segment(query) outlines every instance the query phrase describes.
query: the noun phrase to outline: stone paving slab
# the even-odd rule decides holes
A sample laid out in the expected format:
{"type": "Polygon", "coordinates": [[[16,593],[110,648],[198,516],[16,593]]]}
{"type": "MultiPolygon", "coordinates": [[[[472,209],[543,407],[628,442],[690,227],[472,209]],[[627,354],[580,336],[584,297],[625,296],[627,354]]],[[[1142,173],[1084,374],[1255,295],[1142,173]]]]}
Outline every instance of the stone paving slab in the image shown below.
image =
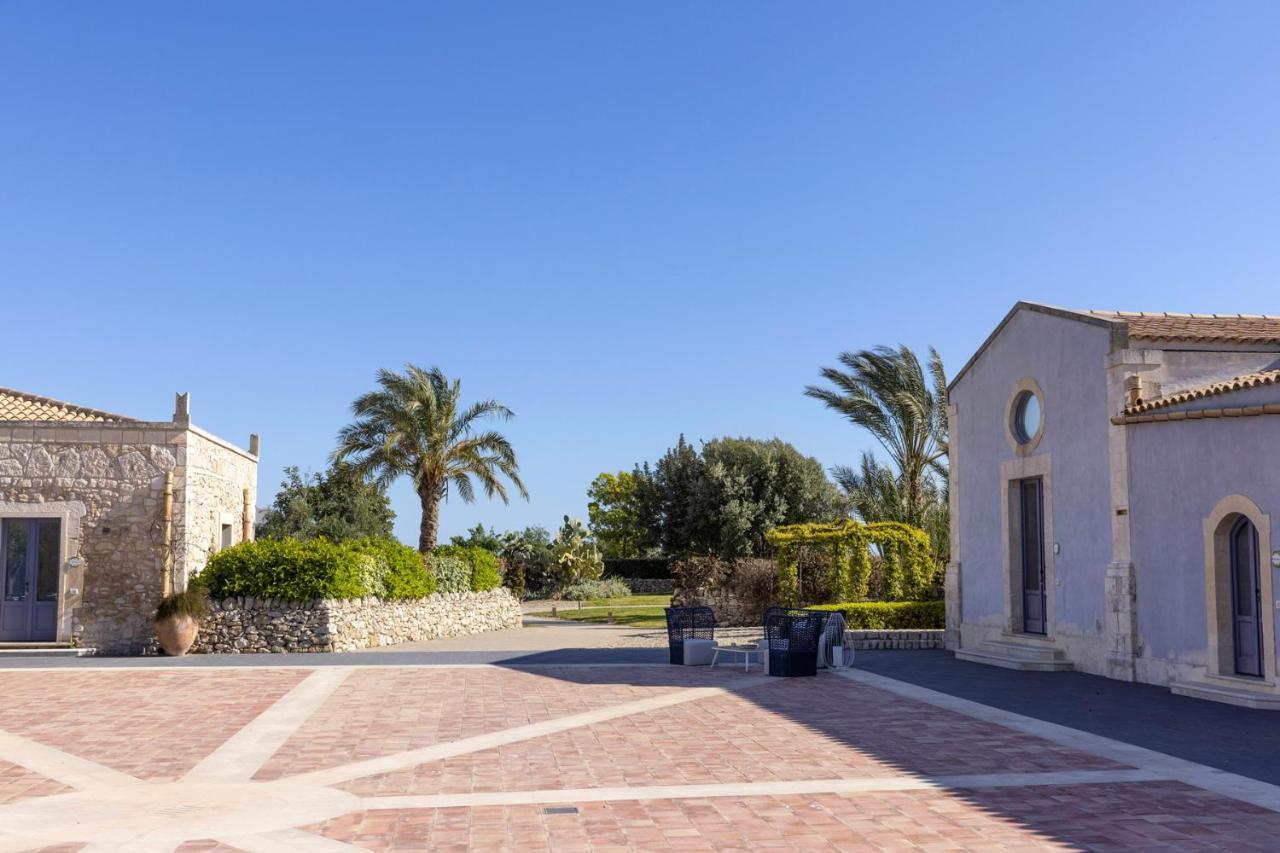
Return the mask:
{"type": "Polygon", "coordinates": [[[503,667],[370,667],[0,671],[0,850],[154,851],[551,850],[1274,850],[1280,834],[1280,788],[866,673],[823,674],[813,679],[772,679],[731,669],[605,666],[503,667]]]}

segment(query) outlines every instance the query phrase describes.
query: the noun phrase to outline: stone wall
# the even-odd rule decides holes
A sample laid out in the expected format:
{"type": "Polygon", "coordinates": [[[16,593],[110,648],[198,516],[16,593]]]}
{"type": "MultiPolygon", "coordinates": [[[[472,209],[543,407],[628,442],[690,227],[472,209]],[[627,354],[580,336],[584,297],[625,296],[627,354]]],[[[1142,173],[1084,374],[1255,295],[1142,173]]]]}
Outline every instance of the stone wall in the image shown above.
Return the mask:
{"type": "Polygon", "coordinates": [[[233,538],[240,541],[243,488],[256,488],[256,457],[180,422],[7,422],[0,423],[0,517],[59,517],[63,527],[57,640],[92,647],[103,653],[138,653],[153,640],[152,615],[161,595],[164,557],[163,510],[165,476],[173,474],[173,540],[175,589],[183,588],[187,570],[199,570],[208,557],[215,524],[219,533],[228,513],[233,513],[233,538]]]}
{"type": "Polygon", "coordinates": [[[941,628],[934,630],[849,630],[845,632],[845,643],[859,650],[879,650],[883,649],[904,650],[920,650],[943,649],[945,633],[941,628]]]}
{"type": "MultiPolygon", "coordinates": [[[[0,500],[7,504],[3,514],[12,517],[26,514],[18,505],[84,507],[79,522],[81,534],[74,551],[64,535],[59,640],[71,640],[109,652],[137,651],[147,643],[152,632],[151,613],[159,596],[163,554],[160,520],[162,513],[164,476],[183,462],[182,431],[159,428],[126,428],[76,424],[16,426],[0,429],[0,500]]],[[[69,512],[62,520],[64,528],[74,523],[69,512]]]]}
{"type": "Polygon", "coordinates": [[[423,599],[387,602],[374,598],[304,602],[285,602],[238,597],[216,603],[202,626],[194,651],[220,653],[310,652],[342,652],[519,627],[523,623],[519,602],[505,587],[484,592],[437,593],[423,599]]]}
{"type": "Polygon", "coordinates": [[[175,584],[178,589],[185,588],[186,580],[201,570],[214,552],[243,541],[244,489],[249,489],[249,507],[252,514],[256,505],[256,457],[192,427],[185,435],[186,465],[183,471],[184,492],[182,549],[175,556],[175,584]]]}
{"type": "Polygon", "coordinates": [[[698,588],[676,587],[672,599],[673,606],[708,606],[714,608],[717,627],[760,626],[767,603],[745,600],[734,591],[724,586],[716,588],[698,588]]]}
{"type": "Polygon", "coordinates": [[[646,578],[624,577],[622,579],[633,594],[672,594],[674,590],[674,581],[669,578],[646,578]]]}

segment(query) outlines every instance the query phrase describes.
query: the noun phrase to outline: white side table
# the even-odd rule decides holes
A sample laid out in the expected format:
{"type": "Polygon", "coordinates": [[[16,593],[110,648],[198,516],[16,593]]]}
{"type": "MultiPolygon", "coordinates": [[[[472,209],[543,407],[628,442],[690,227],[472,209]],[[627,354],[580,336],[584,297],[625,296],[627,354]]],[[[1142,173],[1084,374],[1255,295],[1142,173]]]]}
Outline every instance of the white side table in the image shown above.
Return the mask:
{"type": "Polygon", "coordinates": [[[714,653],[710,667],[714,668],[719,656],[725,654],[731,657],[735,656],[741,656],[744,667],[744,672],[749,672],[749,667],[753,656],[757,654],[758,649],[756,645],[740,646],[730,645],[726,646],[716,645],[713,650],[714,653]]]}

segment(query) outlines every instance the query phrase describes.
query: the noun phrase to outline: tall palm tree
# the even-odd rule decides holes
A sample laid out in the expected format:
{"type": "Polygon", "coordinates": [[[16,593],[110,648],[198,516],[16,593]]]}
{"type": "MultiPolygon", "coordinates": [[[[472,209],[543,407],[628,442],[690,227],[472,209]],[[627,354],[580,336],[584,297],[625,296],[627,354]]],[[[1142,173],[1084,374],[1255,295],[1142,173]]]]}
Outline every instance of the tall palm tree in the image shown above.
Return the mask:
{"type": "Polygon", "coordinates": [[[491,418],[510,420],[514,413],[494,400],[482,400],[464,409],[460,408],[460,381],[448,379],[436,366],[427,371],[409,363],[403,374],[384,369],[377,374],[379,389],[361,396],[351,405],[355,420],[338,433],[339,445],[332,455],[334,462],[349,462],[358,473],[384,487],[402,475],[411,477],[422,508],[419,549],[424,555],[436,545],[441,500],[447,500],[452,490],[468,504],[476,499],[473,477],[489,499],[496,495],[508,503],[508,491],[500,476],[504,475],[527,500],[528,493],[520,478],[515,453],[507,438],[497,431],[476,431],[481,421],[491,418]]]}
{"type": "MultiPolygon", "coordinates": [[[[869,350],[842,353],[839,360],[845,369],[826,367],[820,373],[834,388],[806,386],[805,393],[871,433],[890,456],[902,494],[899,510],[912,524],[922,524],[940,492],[935,477],[945,482],[948,445],[946,411],[946,381],[942,361],[931,347],[927,374],[913,351],[904,345],[896,349],[882,346],[869,350]]],[[[861,486],[884,498],[885,488],[893,483],[893,471],[885,473],[873,460],[869,465],[864,461],[863,473],[871,480],[861,486]]]]}

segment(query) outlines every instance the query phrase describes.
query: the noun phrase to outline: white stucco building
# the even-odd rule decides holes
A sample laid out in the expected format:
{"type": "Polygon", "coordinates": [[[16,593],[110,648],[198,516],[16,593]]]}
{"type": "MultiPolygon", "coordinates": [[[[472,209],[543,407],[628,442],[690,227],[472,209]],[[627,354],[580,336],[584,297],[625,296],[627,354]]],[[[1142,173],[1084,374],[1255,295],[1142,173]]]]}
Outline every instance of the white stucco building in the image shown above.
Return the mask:
{"type": "Polygon", "coordinates": [[[166,589],[182,590],[189,576],[199,571],[213,552],[252,537],[259,439],[251,435],[247,451],[191,425],[187,394],[178,395],[174,414],[169,421],[146,421],[0,387],[0,644],[64,643],[110,652],[137,652],[151,643],[153,610],[166,589]]]}
{"type": "Polygon", "coordinates": [[[1276,616],[1280,608],[1280,537],[1273,525],[1280,508],[1280,317],[1063,310],[1025,302],[1017,304],[954,379],[949,393],[953,562],[947,568],[947,644],[963,659],[1022,669],[1075,669],[1116,678],[1171,686],[1174,691],[1254,707],[1280,707],[1280,659],[1276,616]]]}

